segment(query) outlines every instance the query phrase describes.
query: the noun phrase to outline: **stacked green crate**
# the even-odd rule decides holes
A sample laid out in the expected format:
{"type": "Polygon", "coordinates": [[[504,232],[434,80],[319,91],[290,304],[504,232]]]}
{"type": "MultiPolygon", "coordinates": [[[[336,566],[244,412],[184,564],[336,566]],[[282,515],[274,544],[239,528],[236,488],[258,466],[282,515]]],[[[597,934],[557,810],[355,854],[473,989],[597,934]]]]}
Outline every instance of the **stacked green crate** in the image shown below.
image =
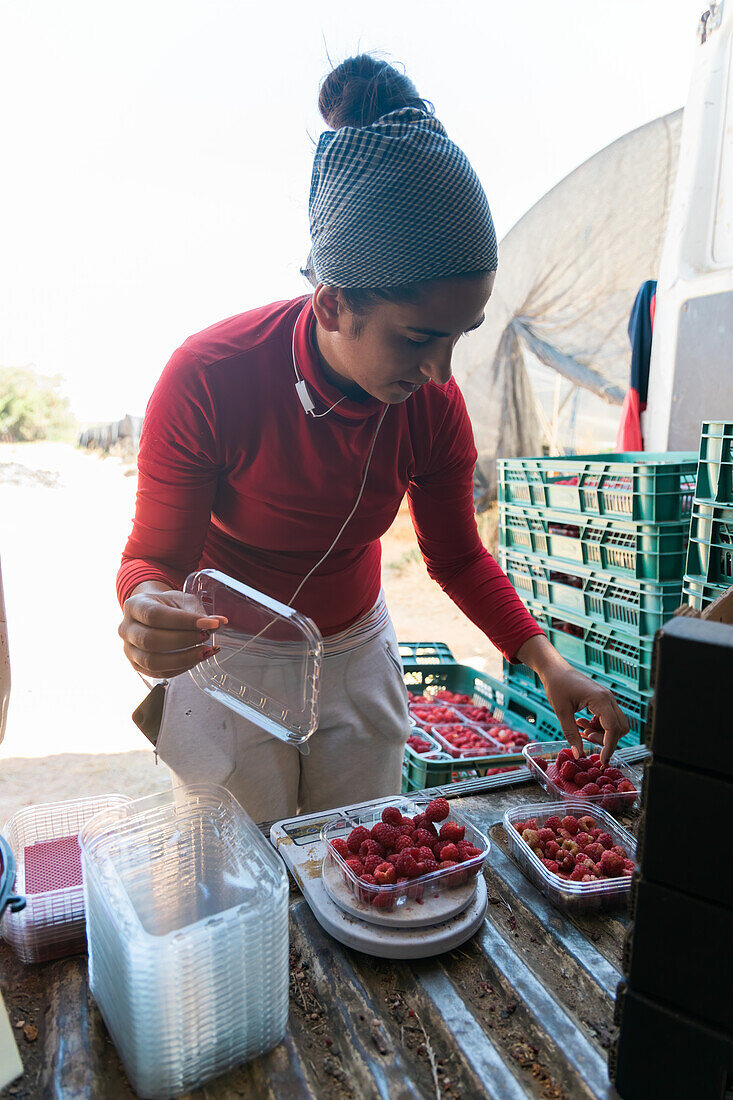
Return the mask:
{"type": "MultiPolygon", "coordinates": [[[[631,731],[621,744],[636,744],[642,740],[651,693],[651,658],[654,633],[680,604],[688,533],[695,489],[696,455],[686,452],[663,454],[632,453],[499,460],[500,562],[530,610],[555,646],[570,662],[613,690],[630,720],[631,731]]],[[[547,705],[539,678],[525,666],[505,664],[505,680],[532,693],[547,705]]]]}
{"type": "Polygon", "coordinates": [[[701,611],[733,584],[733,423],[709,421],[702,424],[696,490],[690,524],[690,535],[684,584],[684,592],[690,605],[701,611]]]}

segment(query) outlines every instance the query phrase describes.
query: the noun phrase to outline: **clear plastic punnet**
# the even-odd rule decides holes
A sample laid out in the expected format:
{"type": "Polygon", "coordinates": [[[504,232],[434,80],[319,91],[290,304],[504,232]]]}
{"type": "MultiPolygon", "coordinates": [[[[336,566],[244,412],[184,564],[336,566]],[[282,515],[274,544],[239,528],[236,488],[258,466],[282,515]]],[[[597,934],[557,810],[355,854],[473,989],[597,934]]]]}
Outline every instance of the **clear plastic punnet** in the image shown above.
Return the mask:
{"type": "Polygon", "coordinates": [[[97,816],[81,833],[89,954],[90,987],[136,1092],[148,1098],[162,1098],[193,1090],[203,1082],[274,1047],[284,1036],[288,1011],[288,886],[286,867],[235,799],[222,787],[200,783],[142,799],[97,816]]]}
{"type": "Polygon", "coordinates": [[[549,818],[571,815],[578,819],[588,816],[593,818],[599,828],[610,836],[614,846],[618,845],[626,851],[630,860],[636,863],[636,841],[632,834],[620,826],[611,815],[594,804],[584,800],[569,800],[561,802],[524,804],[506,811],[503,821],[510,852],[527,876],[550,901],[559,908],[573,911],[609,908],[625,904],[630,893],[632,874],[626,873],[619,877],[601,878],[591,882],[578,882],[563,878],[548,869],[528,843],[523,840],[515,827],[515,823],[535,819],[538,830],[544,827],[549,818]]]}
{"type": "Polygon", "coordinates": [[[212,635],[211,645],[219,647],[219,651],[190,670],[191,677],[201,690],[278,738],[301,747],[317,729],[320,670],[322,659],[322,637],[311,619],[216,570],[203,570],[188,576],[184,589],[191,601],[191,609],[206,617],[221,616],[229,620],[212,635]]]}
{"type": "Polygon", "coordinates": [[[459,722],[440,723],[429,727],[429,731],[448,754],[455,758],[463,759],[506,752],[505,746],[498,742],[487,732],[478,726],[468,722],[462,718],[459,722]],[[471,737],[471,742],[462,744],[460,738],[465,735],[471,737]]]}
{"type": "Polygon", "coordinates": [[[23,962],[35,963],[86,952],[85,916],[81,856],[78,838],[81,830],[96,814],[123,806],[130,800],[123,796],[111,794],[27,807],[14,814],[5,825],[4,834],[14,854],[16,865],[15,892],[27,898],[25,908],[17,912],[7,911],[0,925],[0,932],[23,962]]]}
{"type": "MultiPolygon", "coordinates": [[[[640,791],[635,781],[633,773],[618,754],[614,753],[611,757],[608,766],[616,770],[622,779],[631,785],[634,789],[620,790],[599,788],[598,793],[590,794],[583,793],[580,788],[574,791],[563,789],[553,778],[555,761],[561,750],[570,748],[569,742],[565,740],[546,742],[533,742],[524,746],[522,753],[533,776],[548,793],[556,798],[582,800],[615,814],[632,812],[640,797],[640,791]]],[[[600,751],[599,746],[583,739],[582,745],[586,756],[600,751]]]]}
{"type": "MultiPolygon", "coordinates": [[[[361,880],[331,843],[338,838],[345,838],[360,825],[369,830],[382,820],[382,812],[387,807],[396,807],[403,816],[412,817],[423,812],[431,800],[425,798],[391,798],[362,811],[346,812],[323,827],[321,837],[327,843],[323,866],[323,874],[326,884],[337,879],[343,884],[350,895],[366,906],[363,919],[378,921],[378,915],[398,911],[412,901],[422,902],[427,919],[431,904],[437,901],[439,905],[450,905],[451,899],[443,896],[460,889],[466,890],[465,905],[469,901],[475,886],[475,878],[479,874],[490,849],[489,839],[460,814],[451,808],[448,819],[464,829],[464,840],[478,850],[478,854],[448,867],[417,876],[408,881],[391,885],[375,885],[361,880]]],[[[439,914],[436,920],[447,919],[446,914],[439,914]]]]}

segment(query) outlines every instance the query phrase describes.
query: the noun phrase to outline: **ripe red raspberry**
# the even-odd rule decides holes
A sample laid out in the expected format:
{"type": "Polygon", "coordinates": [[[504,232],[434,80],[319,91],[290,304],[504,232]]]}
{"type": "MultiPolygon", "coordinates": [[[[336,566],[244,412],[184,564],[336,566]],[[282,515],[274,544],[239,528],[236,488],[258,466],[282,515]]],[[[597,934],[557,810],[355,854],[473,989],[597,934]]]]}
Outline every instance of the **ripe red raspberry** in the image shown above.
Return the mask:
{"type": "Polygon", "coordinates": [[[441,862],[450,861],[455,862],[459,862],[459,852],[457,846],[450,842],[442,845],[439,853],[441,862]]]}
{"type": "Polygon", "coordinates": [[[554,874],[557,874],[560,868],[559,864],[553,859],[544,858],[542,862],[547,869],[549,871],[554,874]]]}
{"type": "Polygon", "coordinates": [[[578,866],[576,866],[570,874],[570,881],[581,882],[588,873],[584,865],[578,866]]]}
{"type": "Polygon", "coordinates": [[[600,860],[604,850],[602,846],[596,842],[592,842],[585,847],[584,852],[588,857],[594,861],[594,863],[600,860]]]}
{"type": "Polygon", "coordinates": [[[575,837],[575,842],[580,849],[584,849],[592,841],[588,834],[579,830],[575,837]]]}
{"type": "Polygon", "coordinates": [[[368,830],[362,826],[357,826],[349,835],[346,842],[350,852],[356,855],[359,851],[361,844],[366,840],[370,838],[370,834],[368,830]]]}
{"type": "Polygon", "coordinates": [[[417,862],[407,851],[400,853],[400,855],[395,866],[398,876],[403,876],[409,879],[415,878],[418,874],[417,862]]]}
{"type": "Polygon", "coordinates": [[[588,756],[588,760],[593,764],[599,765],[600,763],[601,754],[598,752],[594,752],[588,756]]]}
{"type": "Polygon", "coordinates": [[[636,789],[633,783],[628,778],[621,778],[617,783],[616,788],[619,793],[629,793],[633,792],[636,793],[636,789]]]}
{"type": "Polygon", "coordinates": [[[427,830],[420,828],[415,831],[412,837],[412,841],[414,845],[419,847],[426,846],[432,849],[435,839],[427,830]]]}
{"type": "Polygon", "coordinates": [[[615,853],[607,849],[603,854],[600,860],[600,868],[603,875],[611,878],[618,877],[623,873],[624,867],[624,860],[615,853]]]}
{"type": "Polygon", "coordinates": [[[513,826],[517,832],[521,835],[525,828],[527,827],[525,821],[516,821],[513,826]]]}
{"type": "Polygon", "coordinates": [[[586,770],[586,775],[589,781],[593,782],[597,782],[601,777],[601,771],[598,767],[594,766],[586,770]]]}
{"type": "Polygon", "coordinates": [[[350,858],[350,851],[344,838],[337,838],[330,842],[332,847],[342,858],[346,859],[350,858]]]}
{"type": "Polygon", "coordinates": [[[538,830],[538,835],[540,840],[543,844],[547,844],[547,842],[554,841],[555,837],[554,831],[552,829],[545,827],[538,830]]]}
{"type": "Polygon", "coordinates": [[[465,838],[465,827],[454,822],[450,821],[446,821],[441,825],[439,834],[441,839],[456,842],[465,838]]]}
{"type": "Polygon", "coordinates": [[[373,898],[371,904],[376,908],[386,910],[393,910],[395,903],[396,892],[391,890],[387,891],[377,892],[373,898]]]}
{"type": "Polygon", "coordinates": [[[624,871],[629,873],[633,873],[635,869],[635,865],[633,860],[627,858],[624,861],[624,871]]]}
{"type": "Polygon", "coordinates": [[[363,902],[367,904],[371,902],[375,895],[376,882],[372,874],[364,874],[360,878],[356,888],[357,897],[363,902]]]}
{"type": "Polygon", "coordinates": [[[383,862],[378,866],[374,872],[374,877],[377,885],[391,885],[396,883],[397,875],[396,869],[394,865],[387,862],[383,862]]]}
{"type": "Polygon", "coordinates": [[[610,850],[625,860],[628,858],[628,854],[622,846],[618,845],[614,845],[610,850]]]}
{"type": "Polygon", "coordinates": [[[547,818],[545,823],[545,827],[553,830],[554,831],[561,827],[561,819],[554,815],[547,818]]]}
{"type": "Polygon", "coordinates": [[[352,858],[346,861],[346,866],[358,877],[364,873],[364,867],[360,860],[355,858],[352,858]]]}
{"type": "Polygon", "coordinates": [[[588,797],[592,797],[600,794],[601,790],[597,784],[593,782],[589,782],[584,788],[583,787],[581,792],[583,796],[588,797]]]}
{"type": "Polygon", "coordinates": [[[560,846],[557,842],[553,840],[548,842],[545,846],[545,852],[546,856],[553,860],[555,859],[557,854],[560,850],[560,846]]]}
{"type": "Polygon", "coordinates": [[[415,861],[419,861],[419,848],[413,845],[409,849],[405,849],[405,853],[411,856],[415,861]]]}
{"type": "Polygon", "coordinates": [[[427,859],[423,862],[421,866],[424,867],[424,873],[428,874],[433,873],[439,869],[438,861],[433,858],[431,859],[427,859]]]}
{"type": "Polygon", "coordinates": [[[611,766],[607,766],[605,769],[605,778],[616,781],[620,780],[624,778],[623,774],[618,768],[611,766]]]}
{"type": "Polygon", "coordinates": [[[604,832],[599,835],[597,839],[599,844],[605,849],[610,850],[613,846],[613,838],[607,833],[604,832]]]}
{"type": "Polygon", "coordinates": [[[578,821],[574,816],[568,815],[563,818],[561,824],[571,836],[575,836],[578,831],[578,821]]]}
{"type": "Polygon", "coordinates": [[[398,831],[399,831],[400,835],[406,835],[410,836],[415,830],[415,826],[413,822],[409,819],[403,819],[403,822],[398,831]]]}
{"type": "Polygon", "coordinates": [[[377,867],[380,866],[384,859],[378,855],[369,855],[363,862],[364,872],[369,875],[373,875],[377,867]]]}
{"type": "Polygon", "coordinates": [[[582,756],[574,760],[579,771],[586,771],[592,766],[592,762],[587,756],[582,756]]]}
{"type": "Polygon", "coordinates": [[[556,763],[559,767],[564,761],[574,760],[574,757],[571,748],[564,748],[558,752],[556,763]]]}
{"type": "Polygon", "coordinates": [[[448,817],[450,810],[448,801],[442,797],[438,797],[430,802],[424,812],[427,819],[434,822],[439,822],[444,820],[448,817]]]}
{"type": "Polygon", "coordinates": [[[360,881],[369,885],[375,885],[376,881],[372,873],[365,873],[361,877],[360,881]]]}
{"type": "Polygon", "coordinates": [[[526,827],[531,829],[538,830],[538,823],[536,818],[529,818],[526,822],[526,827]]]}
{"type": "Polygon", "coordinates": [[[575,858],[573,854],[566,851],[558,861],[561,869],[568,874],[575,868],[575,858]]]}
{"type": "Polygon", "coordinates": [[[434,853],[432,848],[426,845],[422,845],[419,850],[419,861],[422,862],[434,859],[434,853]]]}
{"type": "Polygon", "coordinates": [[[370,839],[364,841],[360,846],[358,854],[360,859],[364,861],[367,856],[372,855],[384,856],[384,847],[375,840],[370,838],[370,839]]]}
{"type": "MultiPolygon", "coordinates": [[[[548,763],[545,759],[541,757],[537,757],[534,762],[538,768],[544,772],[548,772],[548,763]]],[[[519,747],[519,743],[517,743],[517,747],[519,747]]]]}
{"type": "Polygon", "coordinates": [[[410,836],[402,834],[397,839],[395,843],[395,849],[398,853],[404,850],[413,846],[412,840],[410,836]]]}
{"type": "Polygon", "coordinates": [[[412,822],[415,829],[423,827],[427,820],[428,820],[423,813],[418,813],[412,818],[412,822]]]}
{"type": "Polygon", "coordinates": [[[372,827],[371,834],[372,838],[381,844],[385,850],[390,850],[394,849],[398,834],[394,826],[385,823],[380,821],[372,827]]]}
{"type": "Polygon", "coordinates": [[[573,761],[567,760],[562,765],[560,769],[560,775],[562,779],[568,782],[572,781],[577,775],[579,771],[577,764],[573,761]]]}
{"type": "Polygon", "coordinates": [[[381,816],[381,820],[385,823],[395,827],[400,827],[403,822],[402,814],[398,808],[394,806],[388,806],[383,809],[381,816]]]}

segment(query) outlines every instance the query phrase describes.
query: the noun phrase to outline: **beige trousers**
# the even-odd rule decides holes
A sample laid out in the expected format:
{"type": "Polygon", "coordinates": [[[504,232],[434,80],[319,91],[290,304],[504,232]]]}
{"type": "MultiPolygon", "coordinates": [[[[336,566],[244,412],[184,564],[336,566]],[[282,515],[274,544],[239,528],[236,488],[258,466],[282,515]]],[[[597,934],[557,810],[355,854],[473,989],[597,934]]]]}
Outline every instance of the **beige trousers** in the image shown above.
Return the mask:
{"type": "Polygon", "coordinates": [[[168,686],[157,746],[158,754],[174,773],[174,780],[184,783],[211,781],[227,788],[257,823],[400,793],[403,752],[409,732],[407,697],[395,633],[390,619],[380,634],[357,648],[323,659],[320,691],[318,728],[309,740],[310,754],[304,755],[203,693],[187,673],[172,680],[168,686]]]}

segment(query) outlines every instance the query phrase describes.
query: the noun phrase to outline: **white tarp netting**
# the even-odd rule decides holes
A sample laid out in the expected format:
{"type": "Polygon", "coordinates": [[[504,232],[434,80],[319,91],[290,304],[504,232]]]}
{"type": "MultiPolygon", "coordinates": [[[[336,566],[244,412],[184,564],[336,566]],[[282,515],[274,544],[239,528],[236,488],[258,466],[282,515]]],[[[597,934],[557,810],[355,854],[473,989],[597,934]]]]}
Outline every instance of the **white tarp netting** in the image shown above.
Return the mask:
{"type": "Polygon", "coordinates": [[[589,159],[548,192],[509,232],[499,247],[499,273],[483,326],[455,348],[455,373],[467,401],[479,453],[475,484],[486,500],[495,494],[495,458],[542,453],[547,442],[556,449],[601,450],[613,443],[620,406],[629,383],[630,347],[626,326],[640,283],[657,275],[678,160],[682,115],[681,109],[625,135],[589,159]]]}

